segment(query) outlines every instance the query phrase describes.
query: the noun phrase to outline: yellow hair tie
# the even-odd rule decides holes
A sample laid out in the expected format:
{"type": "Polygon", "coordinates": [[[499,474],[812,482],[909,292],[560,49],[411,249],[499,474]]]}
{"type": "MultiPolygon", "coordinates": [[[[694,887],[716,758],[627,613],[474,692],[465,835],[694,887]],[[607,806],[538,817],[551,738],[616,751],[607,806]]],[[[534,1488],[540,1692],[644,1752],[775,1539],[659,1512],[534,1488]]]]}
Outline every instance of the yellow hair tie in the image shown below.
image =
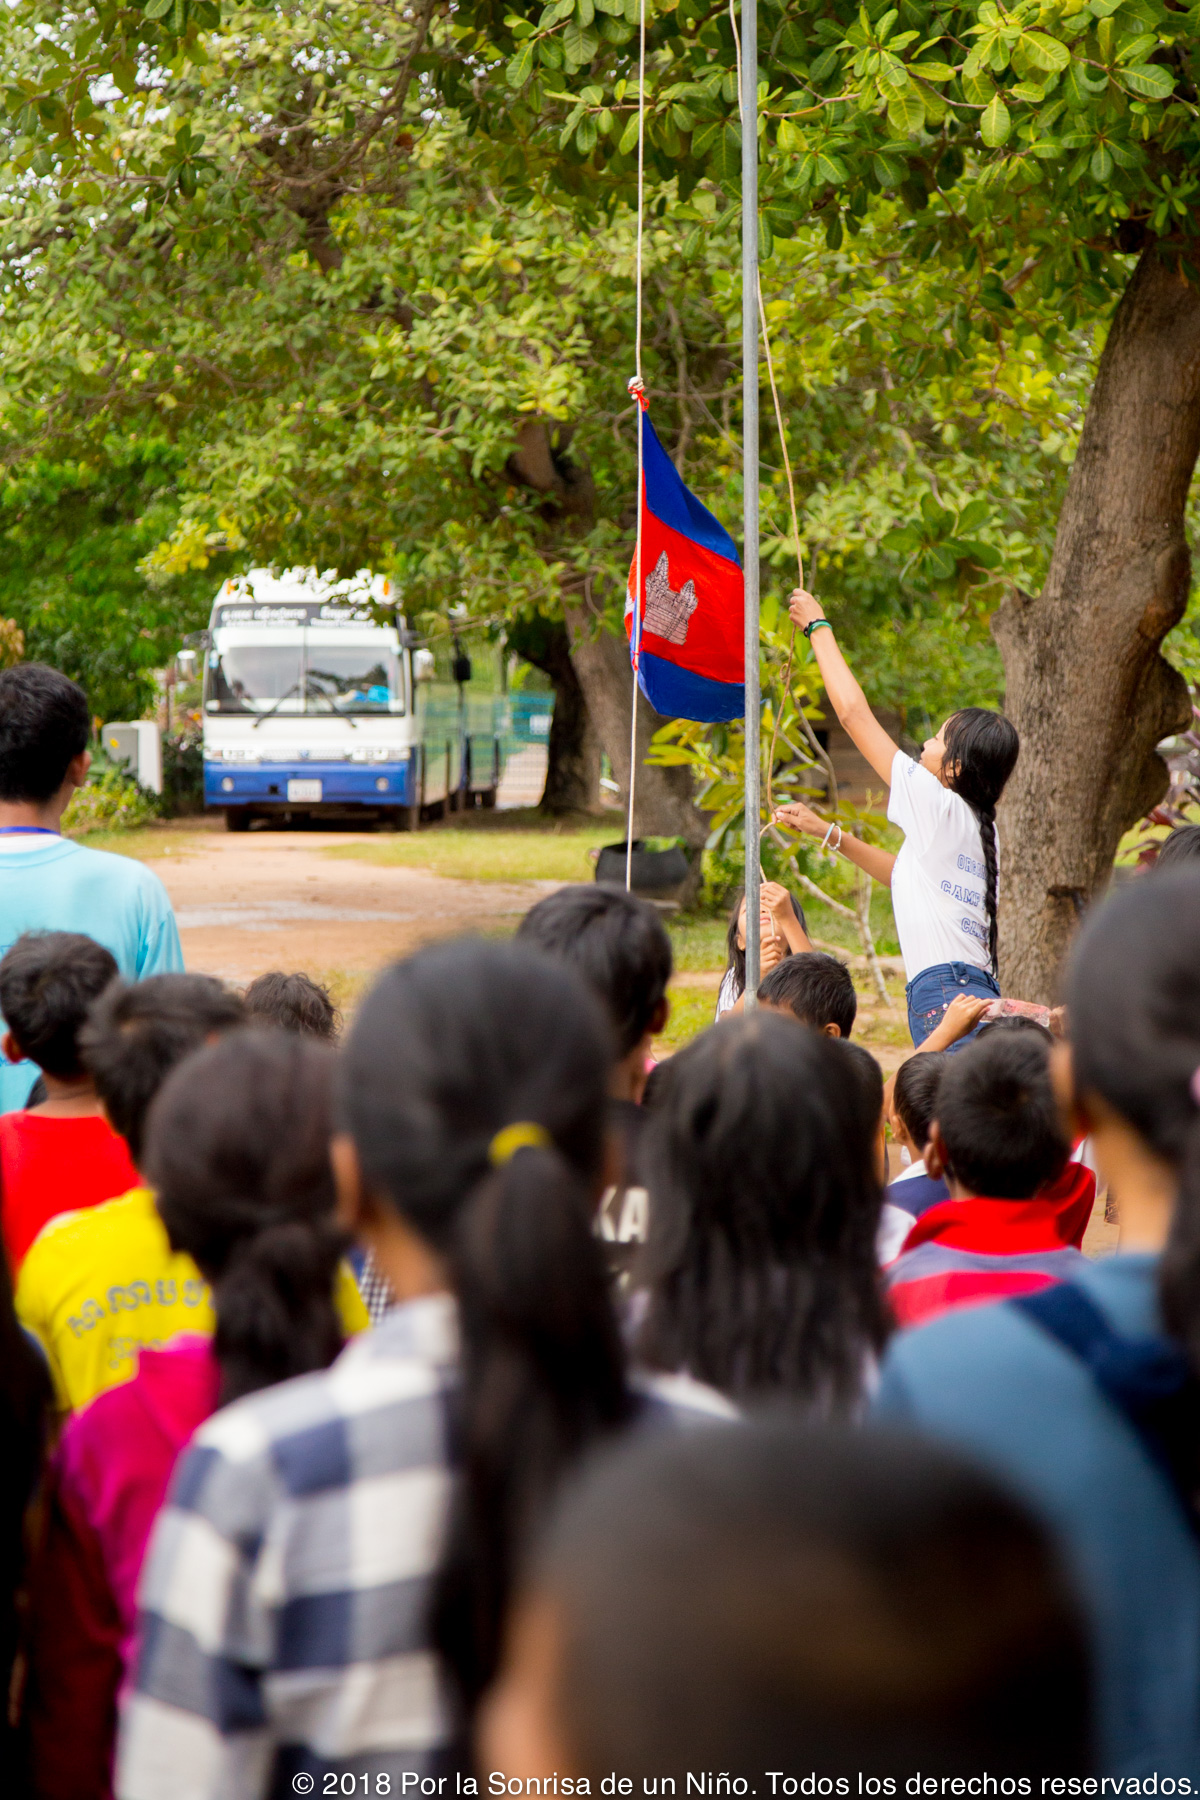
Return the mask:
{"type": "Polygon", "coordinates": [[[520,1121],[509,1124],[496,1133],[489,1146],[488,1153],[490,1162],[497,1167],[505,1166],[518,1151],[526,1147],[549,1148],[552,1141],[546,1129],[538,1123],[530,1121],[520,1121]]]}

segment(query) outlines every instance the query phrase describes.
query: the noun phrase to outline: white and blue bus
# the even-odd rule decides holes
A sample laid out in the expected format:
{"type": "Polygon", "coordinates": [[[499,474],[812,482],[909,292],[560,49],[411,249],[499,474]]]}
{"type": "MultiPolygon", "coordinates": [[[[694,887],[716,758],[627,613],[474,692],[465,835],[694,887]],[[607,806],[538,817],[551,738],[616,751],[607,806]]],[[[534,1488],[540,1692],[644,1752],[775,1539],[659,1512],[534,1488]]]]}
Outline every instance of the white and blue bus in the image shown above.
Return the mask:
{"type": "Polygon", "coordinates": [[[222,585],[204,639],[203,728],[205,808],[223,810],[228,830],[246,830],[256,817],[284,823],[324,820],[378,821],[392,828],[415,829],[422,820],[467,806],[494,806],[501,769],[501,740],[506,717],[502,659],[495,645],[477,640],[468,656],[457,633],[428,646],[409,631],[386,578],[363,573],[339,581],[306,568],[275,573],[259,568],[222,585]]]}

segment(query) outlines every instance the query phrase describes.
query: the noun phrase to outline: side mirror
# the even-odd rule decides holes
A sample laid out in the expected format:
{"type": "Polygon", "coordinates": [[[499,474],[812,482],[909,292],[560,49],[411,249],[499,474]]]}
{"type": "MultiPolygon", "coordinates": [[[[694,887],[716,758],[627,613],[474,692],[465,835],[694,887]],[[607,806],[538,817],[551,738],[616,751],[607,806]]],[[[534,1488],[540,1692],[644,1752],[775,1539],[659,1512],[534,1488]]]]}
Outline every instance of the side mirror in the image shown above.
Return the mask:
{"type": "Polygon", "coordinates": [[[197,654],[195,650],[185,648],[178,652],[175,660],[176,672],[179,679],[185,682],[192,682],[197,676],[197,654]]]}
{"type": "Polygon", "coordinates": [[[427,648],[423,648],[412,651],[412,666],[413,680],[418,683],[432,681],[435,674],[435,660],[433,652],[427,648]]]}
{"type": "Polygon", "coordinates": [[[472,675],[472,666],[470,656],[460,650],[454,657],[452,667],[453,680],[460,685],[470,682],[472,675]]]}

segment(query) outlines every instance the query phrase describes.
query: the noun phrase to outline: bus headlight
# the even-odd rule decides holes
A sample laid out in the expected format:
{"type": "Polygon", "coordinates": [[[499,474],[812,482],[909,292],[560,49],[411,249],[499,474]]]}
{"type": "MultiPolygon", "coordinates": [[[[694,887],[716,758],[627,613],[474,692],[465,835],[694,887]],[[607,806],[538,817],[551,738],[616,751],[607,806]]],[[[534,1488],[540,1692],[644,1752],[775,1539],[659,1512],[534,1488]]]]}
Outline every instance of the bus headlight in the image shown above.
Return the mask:
{"type": "Polygon", "coordinates": [[[228,793],[232,792],[235,784],[231,777],[226,776],[222,779],[221,786],[222,791],[228,793]]]}

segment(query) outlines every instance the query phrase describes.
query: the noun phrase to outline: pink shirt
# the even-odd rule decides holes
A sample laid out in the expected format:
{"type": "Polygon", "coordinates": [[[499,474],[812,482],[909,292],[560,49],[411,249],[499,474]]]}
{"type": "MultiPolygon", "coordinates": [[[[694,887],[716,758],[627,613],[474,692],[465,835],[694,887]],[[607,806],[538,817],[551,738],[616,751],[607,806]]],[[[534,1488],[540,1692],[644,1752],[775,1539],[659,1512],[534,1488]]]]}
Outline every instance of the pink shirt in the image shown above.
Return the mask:
{"type": "Polygon", "coordinates": [[[122,1660],[128,1676],[136,1634],[138,1581],[152,1525],[164,1499],[177,1458],[199,1425],[217,1409],[219,1378],[210,1338],[184,1335],[162,1350],[142,1350],[136,1377],[101,1394],[67,1423],[58,1452],[58,1476],[66,1507],[89,1526],[97,1543],[119,1619],[122,1660]]]}

